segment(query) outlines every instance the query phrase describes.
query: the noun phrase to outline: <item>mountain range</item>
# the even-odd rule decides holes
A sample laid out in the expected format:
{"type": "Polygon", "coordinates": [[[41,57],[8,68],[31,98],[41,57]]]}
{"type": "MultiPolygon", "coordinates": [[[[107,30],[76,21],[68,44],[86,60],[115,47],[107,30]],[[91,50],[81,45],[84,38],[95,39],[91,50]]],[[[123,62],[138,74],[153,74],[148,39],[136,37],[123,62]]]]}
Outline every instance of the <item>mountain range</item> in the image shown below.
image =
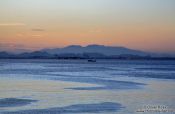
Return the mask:
{"type": "Polygon", "coordinates": [[[76,54],[87,53],[98,53],[109,56],[115,55],[128,54],[143,56],[145,56],[149,54],[146,52],[141,51],[137,50],[135,50],[123,47],[114,47],[110,46],[98,45],[90,45],[83,47],[79,45],[73,45],[69,46],[62,48],[46,49],[41,50],[49,53],[52,54],[59,54],[72,53],[76,54]]]}
{"type": "Polygon", "coordinates": [[[76,59],[81,58],[118,58],[137,59],[142,58],[159,57],[171,57],[167,55],[163,55],[146,52],[122,47],[107,46],[101,45],[93,45],[83,46],[85,47],[78,45],[71,45],[63,48],[43,49],[38,51],[30,52],[26,52],[18,54],[14,54],[6,52],[0,52],[0,58],[16,58],[20,59],[37,58],[58,58],[72,58],[76,59]]]}

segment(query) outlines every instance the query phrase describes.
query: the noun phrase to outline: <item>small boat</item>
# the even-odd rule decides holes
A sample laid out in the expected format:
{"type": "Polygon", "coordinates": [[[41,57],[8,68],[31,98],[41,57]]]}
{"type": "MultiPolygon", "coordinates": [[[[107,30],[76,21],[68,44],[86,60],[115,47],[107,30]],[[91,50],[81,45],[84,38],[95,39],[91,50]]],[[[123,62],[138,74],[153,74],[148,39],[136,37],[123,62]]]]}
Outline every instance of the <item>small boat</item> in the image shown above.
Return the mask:
{"type": "Polygon", "coordinates": [[[96,60],[94,59],[89,59],[88,62],[96,62],[96,60]]]}

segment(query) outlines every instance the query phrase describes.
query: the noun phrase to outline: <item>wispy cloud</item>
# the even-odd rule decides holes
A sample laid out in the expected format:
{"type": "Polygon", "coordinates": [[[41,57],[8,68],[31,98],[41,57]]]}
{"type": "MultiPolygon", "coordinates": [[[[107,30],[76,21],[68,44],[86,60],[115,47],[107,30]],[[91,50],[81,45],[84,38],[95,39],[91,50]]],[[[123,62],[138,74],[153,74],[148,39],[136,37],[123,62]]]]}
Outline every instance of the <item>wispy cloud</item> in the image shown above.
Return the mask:
{"type": "Polygon", "coordinates": [[[100,33],[105,31],[101,29],[93,29],[95,30],[91,30],[88,32],[93,33],[100,33]]]}
{"type": "Polygon", "coordinates": [[[33,31],[42,32],[46,30],[39,28],[35,28],[31,30],[33,31]]]}
{"type": "Polygon", "coordinates": [[[37,50],[42,48],[39,46],[29,46],[21,44],[9,43],[0,43],[0,51],[6,51],[15,53],[28,52],[33,50],[37,50]]]}
{"type": "Polygon", "coordinates": [[[16,35],[16,36],[21,37],[25,36],[23,35],[25,34],[19,33],[17,34],[16,35]]]}
{"type": "Polygon", "coordinates": [[[36,34],[34,35],[30,35],[33,37],[42,37],[42,35],[36,34]]]}
{"type": "Polygon", "coordinates": [[[0,43],[0,48],[24,48],[25,46],[21,44],[8,43],[0,43]]]}
{"type": "Polygon", "coordinates": [[[0,23],[0,26],[26,26],[26,24],[24,23],[0,23]]]}

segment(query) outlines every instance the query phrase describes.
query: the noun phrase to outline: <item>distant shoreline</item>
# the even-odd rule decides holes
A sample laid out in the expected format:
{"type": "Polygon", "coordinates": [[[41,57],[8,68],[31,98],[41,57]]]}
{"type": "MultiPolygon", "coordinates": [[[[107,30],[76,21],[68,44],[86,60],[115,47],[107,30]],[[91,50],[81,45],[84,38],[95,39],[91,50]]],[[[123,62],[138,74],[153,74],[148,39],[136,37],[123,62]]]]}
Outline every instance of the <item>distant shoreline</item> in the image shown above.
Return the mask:
{"type": "Polygon", "coordinates": [[[175,60],[175,58],[173,57],[157,57],[143,58],[83,58],[71,57],[67,57],[53,58],[44,58],[40,57],[42,58],[38,57],[24,58],[12,57],[8,57],[10,58],[3,57],[5,58],[0,58],[0,60],[7,59],[19,59],[17,60],[22,59],[20,60],[24,59],[25,60],[30,59],[37,60],[41,59],[45,60],[49,59],[50,60],[87,60],[91,59],[102,60],[173,60],[171,61],[175,60]]]}
{"type": "Polygon", "coordinates": [[[35,52],[15,54],[6,52],[0,52],[0,59],[51,59],[68,60],[74,60],[91,59],[96,59],[117,60],[175,60],[175,57],[173,56],[155,56],[148,54],[144,55],[132,54],[114,54],[110,55],[106,54],[93,52],[91,53],[67,53],[53,54],[43,51],[35,51],[35,52]]]}

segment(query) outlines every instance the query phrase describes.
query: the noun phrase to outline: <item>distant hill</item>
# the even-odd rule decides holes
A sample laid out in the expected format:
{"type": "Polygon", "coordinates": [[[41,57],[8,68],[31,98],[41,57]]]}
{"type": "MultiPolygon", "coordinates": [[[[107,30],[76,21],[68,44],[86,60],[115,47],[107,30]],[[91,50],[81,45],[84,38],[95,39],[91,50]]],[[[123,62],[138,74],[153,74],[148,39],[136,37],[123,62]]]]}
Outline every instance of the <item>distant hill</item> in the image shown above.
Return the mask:
{"type": "Polygon", "coordinates": [[[0,59],[41,59],[95,59],[124,59],[131,60],[140,59],[153,60],[151,59],[160,60],[175,60],[175,58],[174,56],[170,56],[152,53],[145,52],[137,50],[135,50],[123,47],[118,47],[99,45],[89,45],[84,47],[77,45],[72,45],[63,48],[45,49],[38,51],[30,52],[26,52],[18,54],[16,53],[17,54],[6,52],[0,52],[0,59]]]}
{"type": "Polygon", "coordinates": [[[21,58],[49,58],[53,57],[53,55],[43,51],[36,51],[29,53],[30,52],[23,53],[16,55],[16,57],[21,58]]]}
{"type": "Polygon", "coordinates": [[[0,58],[6,58],[14,56],[13,54],[9,54],[9,53],[2,51],[4,52],[0,52],[0,58]]]}
{"type": "Polygon", "coordinates": [[[62,48],[46,49],[41,50],[51,54],[57,54],[72,53],[76,54],[89,53],[98,53],[109,56],[115,55],[128,54],[134,55],[145,56],[149,54],[150,53],[142,52],[144,51],[135,50],[123,47],[115,47],[111,46],[97,45],[89,45],[85,47],[83,47],[79,45],[73,45],[69,46],[62,48]]]}

